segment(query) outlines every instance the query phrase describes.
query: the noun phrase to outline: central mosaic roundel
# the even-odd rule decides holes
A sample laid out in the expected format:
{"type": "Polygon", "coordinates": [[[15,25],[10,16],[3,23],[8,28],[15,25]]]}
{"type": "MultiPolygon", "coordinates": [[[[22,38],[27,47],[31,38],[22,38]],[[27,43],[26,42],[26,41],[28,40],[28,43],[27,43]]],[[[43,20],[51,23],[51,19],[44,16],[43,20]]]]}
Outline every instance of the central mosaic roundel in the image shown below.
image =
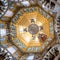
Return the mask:
{"type": "Polygon", "coordinates": [[[33,24],[29,25],[28,29],[29,33],[31,33],[33,35],[38,33],[39,29],[39,28],[37,24],[33,24]]]}

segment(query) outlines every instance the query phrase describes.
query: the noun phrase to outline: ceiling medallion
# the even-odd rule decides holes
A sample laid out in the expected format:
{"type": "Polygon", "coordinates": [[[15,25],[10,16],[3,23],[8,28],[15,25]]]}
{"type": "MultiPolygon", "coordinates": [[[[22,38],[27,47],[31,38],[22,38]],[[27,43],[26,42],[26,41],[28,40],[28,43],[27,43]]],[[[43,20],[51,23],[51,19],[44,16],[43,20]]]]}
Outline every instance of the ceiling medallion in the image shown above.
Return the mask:
{"type": "Polygon", "coordinates": [[[38,33],[39,29],[39,28],[37,24],[32,24],[30,25],[29,25],[28,29],[29,33],[33,35],[38,33]]]}
{"type": "Polygon", "coordinates": [[[5,14],[8,8],[8,1],[6,0],[0,0],[0,18],[5,14]]]}

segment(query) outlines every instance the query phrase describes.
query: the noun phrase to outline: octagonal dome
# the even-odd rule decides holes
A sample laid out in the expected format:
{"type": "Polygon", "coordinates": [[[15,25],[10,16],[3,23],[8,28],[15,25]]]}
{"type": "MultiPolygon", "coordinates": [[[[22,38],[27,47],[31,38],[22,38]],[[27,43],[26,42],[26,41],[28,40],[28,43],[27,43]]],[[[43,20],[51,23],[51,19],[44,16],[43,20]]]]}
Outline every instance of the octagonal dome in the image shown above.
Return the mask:
{"type": "Polygon", "coordinates": [[[17,46],[19,47],[17,48],[19,48],[24,52],[41,52],[46,48],[44,47],[48,47],[51,42],[54,41],[54,31],[53,20],[54,20],[52,16],[47,13],[42,9],[38,6],[34,7],[28,7],[20,9],[18,12],[12,20],[12,22],[10,24],[10,31],[11,29],[10,33],[11,32],[10,36],[11,34],[11,39],[13,43],[17,46]]]}

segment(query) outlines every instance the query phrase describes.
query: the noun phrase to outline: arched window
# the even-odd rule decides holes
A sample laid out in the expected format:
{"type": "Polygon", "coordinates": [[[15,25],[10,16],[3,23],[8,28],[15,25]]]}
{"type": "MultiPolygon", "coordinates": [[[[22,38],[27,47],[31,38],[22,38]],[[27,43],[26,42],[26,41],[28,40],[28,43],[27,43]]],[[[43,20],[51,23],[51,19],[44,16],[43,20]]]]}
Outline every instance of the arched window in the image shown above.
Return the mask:
{"type": "Polygon", "coordinates": [[[34,59],[34,55],[29,55],[31,56],[28,56],[26,60],[33,60],[34,59]]]}
{"type": "Polygon", "coordinates": [[[6,35],[6,29],[0,29],[0,36],[2,37],[6,35]]]}

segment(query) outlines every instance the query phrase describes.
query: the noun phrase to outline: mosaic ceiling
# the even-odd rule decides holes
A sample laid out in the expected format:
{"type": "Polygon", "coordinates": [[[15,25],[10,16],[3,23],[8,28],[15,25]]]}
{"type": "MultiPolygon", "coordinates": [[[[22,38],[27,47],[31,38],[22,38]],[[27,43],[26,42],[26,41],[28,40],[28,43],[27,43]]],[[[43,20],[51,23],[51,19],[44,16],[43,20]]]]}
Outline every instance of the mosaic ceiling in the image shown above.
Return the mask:
{"type": "Polygon", "coordinates": [[[13,36],[11,38],[13,42],[17,47],[18,45],[18,49],[19,48],[26,52],[42,52],[44,49],[45,48],[53,41],[54,41],[54,28],[53,24],[54,18],[47,13],[45,13],[45,11],[41,9],[41,8],[37,6],[38,7],[31,7],[27,8],[29,7],[21,9],[20,9],[13,19],[12,20],[10,24],[10,28],[11,32],[10,30],[11,34],[9,35],[13,36]]]}
{"type": "MultiPolygon", "coordinates": [[[[1,55],[3,54],[3,51],[7,56],[6,56],[5,59],[11,59],[14,60],[13,58],[17,59],[18,60],[22,59],[22,60],[25,60],[25,59],[29,60],[29,58],[34,59],[35,60],[36,58],[41,58],[42,60],[48,59],[49,60],[49,58],[51,58],[50,60],[54,59],[60,53],[60,45],[59,45],[59,42],[60,42],[60,31],[59,31],[60,26],[59,26],[60,24],[59,23],[60,22],[60,16],[58,16],[59,15],[57,11],[55,11],[56,9],[60,11],[59,9],[57,9],[57,8],[59,8],[58,6],[57,8],[55,7],[55,4],[59,6],[59,4],[56,3],[52,3],[53,4],[53,6],[51,5],[51,2],[53,2],[52,0],[50,1],[50,4],[51,6],[50,7],[48,3],[46,3],[47,1],[46,0],[0,0],[0,32],[2,32],[0,33],[0,50],[2,51],[0,53],[2,53],[1,55]],[[7,58],[6,57],[8,56],[10,56],[7,58]],[[56,44],[56,46],[54,44],[56,44]],[[8,53],[6,54],[6,52],[8,53]],[[55,10],[54,9],[55,8],[55,10]],[[55,19],[55,18],[57,18],[55,19]],[[55,20],[57,20],[55,21],[55,20]],[[54,53],[52,54],[52,53],[54,53]],[[30,56],[32,56],[30,57],[30,56]],[[37,57],[37,56],[39,56],[37,57]],[[54,56],[56,56],[54,57],[54,56]],[[58,14],[58,15],[57,15],[58,14]],[[59,39],[58,39],[59,38],[59,39]],[[59,41],[58,40],[59,40],[59,41]],[[3,47],[4,46],[4,47],[3,47]],[[12,51],[12,52],[11,51],[12,51]],[[36,55],[36,56],[35,56],[36,55]],[[24,57],[25,56],[25,57],[24,57]],[[28,57],[27,56],[28,56],[28,57]],[[10,57],[11,57],[11,58],[10,57]],[[31,57],[32,57],[32,58],[31,57]]],[[[3,56],[4,57],[4,56],[3,56]]]]}

